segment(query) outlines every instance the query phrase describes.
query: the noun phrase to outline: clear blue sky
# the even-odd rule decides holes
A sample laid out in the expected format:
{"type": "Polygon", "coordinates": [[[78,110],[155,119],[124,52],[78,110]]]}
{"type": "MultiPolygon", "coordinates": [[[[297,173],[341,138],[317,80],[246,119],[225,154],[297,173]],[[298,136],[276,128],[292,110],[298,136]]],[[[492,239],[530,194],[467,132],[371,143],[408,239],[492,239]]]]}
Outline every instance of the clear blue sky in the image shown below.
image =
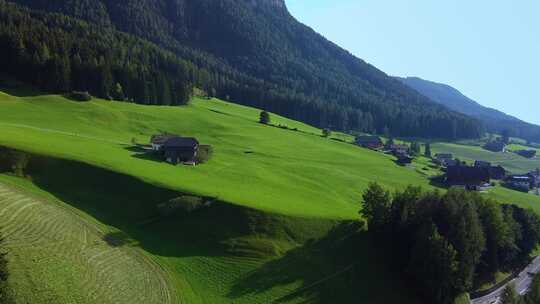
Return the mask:
{"type": "Polygon", "coordinates": [[[492,107],[527,121],[540,125],[540,0],[491,0],[452,0],[448,1],[428,0],[286,0],[290,12],[300,21],[308,25],[329,39],[389,74],[397,76],[415,76],[452,85],[469,97],[486,106],[492,107]]]}

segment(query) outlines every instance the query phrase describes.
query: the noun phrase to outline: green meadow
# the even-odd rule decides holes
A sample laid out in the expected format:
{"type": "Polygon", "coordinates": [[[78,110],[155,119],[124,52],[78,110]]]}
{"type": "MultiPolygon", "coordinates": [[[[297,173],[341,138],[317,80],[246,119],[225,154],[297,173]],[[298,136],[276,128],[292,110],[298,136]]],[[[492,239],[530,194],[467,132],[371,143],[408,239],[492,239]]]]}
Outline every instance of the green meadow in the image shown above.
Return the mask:
{"type": "Polygon", "coordinates": [[[428,181],[420,174],[396,165],[391,157],[357,147],[353,145],[321,137],[321,130],[272,114],[272,123],[299,129],[294,131],[258,124],[259,110],[215,100],[195,99],[189,107],[154,107],[98,100],[87,103],[77,103],[54,95],[19,98],[4,95],[0,100],[2,110],[0,122],[0,145],[40,154],[78,161],[139,178],[149,183],[188,193],[216,198],[226,202],[287,215],[347,219],[357,218],[362,191],[370,181],[375,180],[392,189],[399,189],[409,184],[428,185],[428,181]],[[210,162],[196,167],[174,166],[148,158],[131,149],[132,138],[141,143],[148,143],[151,134],[165,132],[197,137],[201,143],[213,145],[214,155],[210,162]]]}
{"type": "MultiPolygon", "coordinates": [[[[479,160],[488,161],[496,165],[500,165],[512,173],[526,173],[534,170],[540,167],[540,158],[528,159],[510,152],[500,153],[496,153],[486,150],[479,146],[448,143],[437,143],[432,145],[433,153],[452,153],[455,157],[473,164],[475,160],[479,160]]],[[[531,149],[518,145],[511,145],[507,147],[512,150],[517,150],[518,148],[525,149],[531,149]]]]}
{"type": "Polygon", "coordinates": [[[384,303],[393,302],[418,303],[387,265],[383,256],[373,248],[365,229],[359,221],[349,221],[285,216],[219,202],[209,207],[189,214],[159,215],[156,205],[181,194],[175,191],[146,183],[138,179],[77,162],[32,155],[27,179],[0,173],[0,222],[8,224],[0,228],[5,237],[12,276],[9,283],[21,303],[146,303],[261,303],[384,303]]]}
{"type": "MultiPolygon", "coordinates": [[[[31,153],[26,179],[0,173],[0,222],[8,224],[0,228],[6,239],[13,275],[10,283],[21,303],[49,303],[54,298],[66,303],[155,303],[222,303],[419,303],[387,265],[384,254],[374,249],[358,215],[362,192],[371,181],[377,181],[390,190],[399,190],[410,184],[434,190],[429,179],[442,173],[428,158],[419,157],[408,168],[396,165],[393,157],[351,145],[351,136],[337,133],[331,138],[323,138],[319,129],[275,115],[270,126],[258,124],[259,110],[217,100],[195,99],[186,107],[160,107],[96,100],[85,103],[77,103],[56,95],[40,95],[21,97],[0,93],[0,145],[31,153]],[[162,132],[197,137],[202,144],[212,145],[214,152],[210,162],[194,167],[169,165],[133,147],[133,143],[148,143],[150,136],[162,132]],[[214,198],[215,205],[192,213],[163,216],[157,212],[157,204],[186,194],[214,198]]],[[[496,187],[486,194],[502,202],[516,203],[540,212],[540,197],[496,187]]],[[[433,152],[452,152],[466,161],[488,156],[466,146],[435,144],[433,152]]],[[[517,169],[520,163],[509,160],[517,169]]]]}

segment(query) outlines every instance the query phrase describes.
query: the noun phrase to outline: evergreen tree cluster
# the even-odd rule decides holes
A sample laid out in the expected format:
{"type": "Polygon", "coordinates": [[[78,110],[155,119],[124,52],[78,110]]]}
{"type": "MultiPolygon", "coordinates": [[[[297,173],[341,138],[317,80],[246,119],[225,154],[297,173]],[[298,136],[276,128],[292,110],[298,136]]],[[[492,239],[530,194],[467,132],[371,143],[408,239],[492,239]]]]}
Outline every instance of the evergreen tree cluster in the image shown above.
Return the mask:
{"type": "MultiPolygon", "coordinates": [[[[31,45],[46,37],[55,41],[46,45],[55,69],[47,69],[61,76],[58,84],[50,84],[51,89],[71,88],[84,91],[83,86],[97,86],[89,90],[102,96],[120,93],[115,84],[120,84],[124,95],[137,102],[167,104],[169,87],[174,100],[183,100],[182,88],[187,83],[192,83],[217,97],[270,111],[323,128],[344,131],[383,133],[386,127],[393,136],[405,136],[451,138],[475,138],[481,136],[485,130],[480,122],[442,107],[337,46],[294,19],[282,5],[270,4],[275,2],[259,0],[201,0],[197,1],[177,0],[70,0],[11,0],[36,10],[58,13],[52,14],[29,12],[6,5],[5,0],[1,0],[2,22],[18,17],[20,21],[10,22],[10,31],[24,35],[23,42],[25,49],[33,49],[31,45]],[[84,70],[86,75],[98,74],[97,81],[89,77],[81,79],[77,72],[78,54],[84,64],[93,68],[84,70]],[[132,36],[156,43],[154,45],[137,40],[132,36]],[[172,53],[161,52],[156,45],[172,53]],[[126,67],[126,61],[132,64],[131,68],[126,67]],[[20,26],[29,28],[21,31],[20,26]]],[[[33,73],[18,73],[27,78],[33,73]]],[[[19,65],[20,72],[27,70],[19,65]]]]}
{"type": "Polygon", "coordinates": [[[179,59],[174,55],[148,42],[113,30],[99,29],[65,16],[39,13],[18,8],[0,0],[0,63],[2,71],[47,91],[62,93],[72,91],[87,91],[98,97],[120,100],[133,100],[140,103],[174,105],[187,103],[190,97],[197,70],[192,64],[179,59]]]}
{"type": "Polygon", "coordinates": [[[457,189],[450,189],[445,195],[438,192],[423,192],[421,188],[410,186],[403,191],[392,195],[377,184],[371,184],[364,194],[361,213],[368,223],[371,232],[386,251],[391,253],[395,266],[406,274],[409,282],[415,282],[415,288],[426,297],[429,303],[451,303],[458,295],[470,291],[481,282],[479,278],[493,280],[497,271],[511,272],[527,263],[530,254],[540,242],[540,217],[533,212],[511,205],[500,205],[475,193],[457,189]]]}

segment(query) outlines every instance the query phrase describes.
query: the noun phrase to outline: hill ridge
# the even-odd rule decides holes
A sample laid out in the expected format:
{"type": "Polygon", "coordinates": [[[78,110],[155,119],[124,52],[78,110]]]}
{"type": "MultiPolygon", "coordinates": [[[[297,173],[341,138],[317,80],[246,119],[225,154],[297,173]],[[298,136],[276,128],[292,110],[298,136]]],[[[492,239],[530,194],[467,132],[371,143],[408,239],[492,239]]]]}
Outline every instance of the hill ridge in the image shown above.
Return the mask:
{"type": "Polygon", "coordinates": [[[520,119],[493,108],[487,107],[468,97],[457,89],[447,84],[426,80],[419,77],[394,77],[432,100],[446,106],[451,109],[476,118],[482,121],[490,132],[500,134],[504,131],[509,131],[512,136],[524,138],[530,141],[540,142],[540,126],[526,122],[520,119]]]}

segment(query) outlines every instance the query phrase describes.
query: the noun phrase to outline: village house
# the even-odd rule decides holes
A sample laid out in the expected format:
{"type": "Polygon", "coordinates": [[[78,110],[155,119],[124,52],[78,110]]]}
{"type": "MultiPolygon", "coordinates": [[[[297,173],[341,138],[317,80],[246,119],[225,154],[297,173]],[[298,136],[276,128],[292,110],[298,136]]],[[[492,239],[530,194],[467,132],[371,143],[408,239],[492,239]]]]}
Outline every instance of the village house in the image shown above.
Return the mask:
{"type": "Polygon", "coordinates": [[[537,170],[530,172],[529,175],[530,176],[532,180],[532,184],[534,188],[540,189],[540,169],[537,169],[537,170]]]}
{"type": "Polygon", "coordinates": [[[536,156],[537,152],[536,150],[515,150],[514,153],[523,157],[528,158],[534,158],[536,156]]]}
{"type": "Polygon", "coordinates": [[[398,157],[403,157],[408,156],[409,152],[409,146],[401,144],[394,144],[389,146],[389,151],[393,154],[398,157]]]}
{"type": "Polygon", "coordinates": [[[528,192],[532,189],[531,188],[533,181],[530,175],[512,175],[507,178],[506,181],[507,186],[516,190],[527,192],[528,192]]]}
{"type": "Polygon", "coordinates": [[[152,148],[152,150],[157,152],[162,151],[162,149],[165,143],[170,139],[176,137],[178,137],[178,135],[166,134],[158,134],[152,136],[150,141],[152,148]]]}
{"type": "Polygon", "coordinates": [[[447,168],[446,181],[449,186],[463,186],[469,190],[481,190],[485,187],[489,186],[490,180],[490,176],[489,169],[480,167],[458,166],[452,166],[447,168]]]}
{"type": "Polygon", "coordinates": [[[398,158],[397,163],[400,165],[404,166],[412,163],[414,159],[413,157],[406,155],[399,155],[397,156],[398,158]]]}
{"type": "Polygon", "coordinates": [[[506,145],[504,142],[500,141],[493,141],[486,144],[485,144],[483,148],[489,151],[494,152],[505,152],[506,150],[506,145]]]}
{"type": "Polygon", "coordinates": [[[181,163],[186,164],[195,164],[199,146],[199,142],[194,137],[183,137],[175,135],[154,135],[151,139],[152,149],[160,154],[166,162],[176,165],[181,163]]]}
{"type": "Polygon", "coordinates": [[[380,149],[384,146],[383,142],[381,138],[376,136],[360,136],[356,137],[356,144],[365,148],[376,150],[380,149]]]}
{"type": "Polygon", "coordinates": [[[434,158],[434,162],[444,167],[449,167],[456,166],[458,162],[453,159],[453,154],[447,153],[437,153],[434,158]]]}
{"type": "Polygon", "coordinates": [[[481,168],[486,168],[489,170],[491,179],[500,180],[504,179],[506,176],[506,171],[502,166],[498,165],[499,166],[494,166],[489,162],[479,160],[475,160],[474,167],[481,168]]]}
{"type": "Polygon", "coordinates": [[[199,145],[197,139],[190,137],[173,137],[166,141],[162,148],[164,153],[165,160],[170,163],[175,165],[180,163],[189,164],[195,164],[199,145]]]}

